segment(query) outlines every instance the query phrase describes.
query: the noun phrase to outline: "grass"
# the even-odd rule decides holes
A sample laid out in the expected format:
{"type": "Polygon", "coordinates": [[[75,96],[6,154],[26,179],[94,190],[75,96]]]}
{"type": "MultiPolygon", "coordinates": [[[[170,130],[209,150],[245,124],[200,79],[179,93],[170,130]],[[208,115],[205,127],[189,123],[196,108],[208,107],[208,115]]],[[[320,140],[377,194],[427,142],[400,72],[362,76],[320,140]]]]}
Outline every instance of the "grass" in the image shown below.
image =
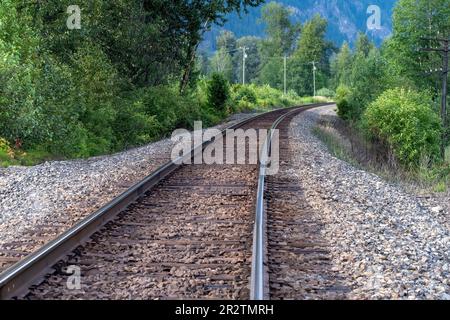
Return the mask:
{"type": "Polygon", "coordinates": [[[379,154],[386,152],[375,146],[371,145],[361,136],[354,136],[358,134],[356,130],[350,130],[344,133],[332,123],[323,121],[313,128],[313,134],[321,140],[326,146],[331,154],[337,158],[347,162],[360,169],[363,169],[378,175],[389,181],[402,184],[417,189],[434,192],[441,193],[447,192],[450,188],[450,145],[446,151],[446,161],[444,163],[430,167],[425,164],[414,170],[408,170],[403,168],[388,156],[379,154]],[[359,142],[364,141],[364,143],[355,143],[355,140],[359,142]]]}
{"type": "Polygon", "coordinates": [[[313,134],[319,138],[327,147],[330,153],[335,157],[350,163],[355,166],[359,166],[359,163],[354,158],[350,156],[348,150],[344,145],[342,138],[337,133],[332,131],[330,127],[317,126],[313,128],[313,134]]]}
{"type": "Polygon", "coordinates": [[[33,166],[48,160],[52,160],[56,159],[47,152],[43,150],[32,150],[25,152],[15,152],[13,156],[11,156],[4,151],[0,149],[0,167],[19,166],[33,166]]]}

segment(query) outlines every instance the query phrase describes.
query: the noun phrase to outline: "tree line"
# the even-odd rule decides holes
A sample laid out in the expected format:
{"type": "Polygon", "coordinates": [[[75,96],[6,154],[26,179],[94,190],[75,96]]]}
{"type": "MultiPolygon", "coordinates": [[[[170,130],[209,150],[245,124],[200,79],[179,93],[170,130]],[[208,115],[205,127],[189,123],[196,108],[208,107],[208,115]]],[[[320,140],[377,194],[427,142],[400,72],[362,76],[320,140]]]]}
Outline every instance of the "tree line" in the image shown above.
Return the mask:
{"type": "Polygon", "coordinates": [[[313,80],[313,61],[316,66],[316,85],[318,89],[327,87],[329,83],[330,69],[329,59],[335,50],[333,43],[326,40],[327,21],[318,14],[304,24],[292,21],[290,8],[276,2],[270,2],[262,7],[262,17],[260,23],[264,25],[266,37],[262,38],[248,36],[237,39],[232,32],[223,30],[216,40],[218,49],[212,57],[208,57],[206,53],[201,54],[199,58],[200,71],[205,74],[216,72],[222,73],[230,82],[243,83],[243,57],[245,48],[246,58],[245,72],[246,82],[262,85],[269,85],[280,90],[284,90],[285,56],[286,58],[286,87],[301,96],[310,96],[314,95],[313,80]]]}
{"type": "Polygon", "coordinates": [[[195,67],[197,47],[205,31],[213,24],[221,24],[229,12],[243,12],[250,6],[258,6],[263,0],[216,0],[212,1],[160,0],[81,0],[76,2],[81,10],[81,29],[71,30],[67,28],[67,8],[74,3],[69,0],[2,0],[0,4],[0,138],[18,149],[40,152],[63,157],[82,157],[110,152],[149,141],[169,132],[176,126],[188,127],[194,118],[216,121],[221,115],[201,106],[202,98],[196,89],[198,73],[195,67]]]}

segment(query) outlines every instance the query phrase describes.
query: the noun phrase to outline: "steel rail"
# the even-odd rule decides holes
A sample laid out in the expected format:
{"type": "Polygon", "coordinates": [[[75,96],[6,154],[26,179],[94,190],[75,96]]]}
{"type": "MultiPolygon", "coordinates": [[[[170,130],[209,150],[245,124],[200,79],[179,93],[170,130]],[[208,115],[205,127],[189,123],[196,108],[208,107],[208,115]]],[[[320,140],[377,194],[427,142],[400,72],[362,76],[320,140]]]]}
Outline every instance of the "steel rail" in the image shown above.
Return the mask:
{"type": "Polygon", "coordinates": [[[267,220],[265,206],[266,205],[264,196],[265,190],[265,179],[269,162],[272,146],[273,138],[278,127],[287,117],[314,108],[334,104],[332,103],[322,103],[298,108],[279,117],[272,126],[260,153],[260,164],[258,181],[254,230],[253,239],[251,276],[250,291],[250,300],[269,300],[268,283],[267,256],[267,239],[266,224],[267,220]]]}
{"type": "MultiPolygon", "coordinates": [[[[0,300],[9,299],[22,295],[27,292],[30,286],[36,284],[47,274],[52,273],[51,268],[79,246],[83,244],[96,232],[107,223],[112,220],[121,212],[155,186],[171,173],[180,167],[180,163],[187,159],[192,158],[197,154],[202,151],[215,140],[219,136],[216,136],[198,146],[194,146],[189,153],[165,164],[104,206],[95,212],[89,215],[73,226],[56,238],[29,255],[0,274],[0,300]]],[[[269,114],[282,110],[281,108],[246,119],[222,130],[221,135],[226,135],[227,130],[233,130],[269,114]]],[[[288,110],[300,108],[296,107],[283,109],[284,110],[288,110]]]]}

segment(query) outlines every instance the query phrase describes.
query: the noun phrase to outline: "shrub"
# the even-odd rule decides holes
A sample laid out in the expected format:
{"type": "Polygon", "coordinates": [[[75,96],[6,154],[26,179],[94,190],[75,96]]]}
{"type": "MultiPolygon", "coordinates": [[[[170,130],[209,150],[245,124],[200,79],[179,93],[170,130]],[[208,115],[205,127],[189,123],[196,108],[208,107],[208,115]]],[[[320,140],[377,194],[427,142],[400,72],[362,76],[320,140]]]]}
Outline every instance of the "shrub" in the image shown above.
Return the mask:
{"type": "Polygon", "coordinates": [[[429,164],[436,162],[440,159],[441,125],[439,117],[431,107],[431,98],[426,94],[410,90],[400,88],[385,91],[377,100],[370,104],[363,117],[363,126],[371,137],[387,142],[392,149],[399,162],[410,167],[418,167],[425,158],[429,164]]]}
{"type": "Polygon", "coordinates": [[[176,85],[169,86],[164,86],[151,87],[143,89],[141,93],[144,112],[149,116],[154,116],[159,124],[159,130],[155,136],[162,136],[171,132],[176,128],[184,128],[188,129],[193,127],[193,122],[196,120],[200,120],[201,114],[199,103],[199,100],[195,93],[189,92],[181,95],[178,88],[176,85]]]}
{"type": "Polygon", "coordinates": [[[2,138],[0,138],[0,152],[2,152],[6,154],[11,155],[13,154],[13,152],[12,148],[11,148],[9,143],[6,139],[2,138]]]}
{"type": "Polygon", "coordinates": [[[236,85],[232,87],[233,95],[233,100],[239,102],[239,101],[243,101],[247,102],[251,104],[256,104],[257,102],[257,95],[254,89],[254,86],[244,85],[236,85]]]}
{"type": "Polygon", "coordinates": [[[115,143],[115,149],[119,150],[144,144],[156,138],[159,131],[159,123],[154,115],[148,115],[145,111],[142,99],[138,96],[134,96],[122,100],[117,107],[117,114],[114,125],[115,143]]]}
{"type": "Polygon", "coordinates": [[[331,90],[327,88],[323,88],[318,91],[317,91],[316,95],[318,96],[330,98],[335,96],[335,92],[334,92],[331,90]]]}
{"type": "Polygon", "coordinates": [[[218,73],[213,73],[208,84],[208,102],[211,107],[218,111],[222,112],[226,110],[226,106],[228,101],[230,97],[230,87],[228,82],[223,75],[218,73]]]}
{"type": "Polygon", "coordinates": [[[351,90],[347,87],[342,85],[337,88],[336,93],[337,112],[339,116],[340,117],[344,120],[352,120],[356,118],[356,112],[354,108],[351,104],[349,100],[350,100],[351,90]]]}

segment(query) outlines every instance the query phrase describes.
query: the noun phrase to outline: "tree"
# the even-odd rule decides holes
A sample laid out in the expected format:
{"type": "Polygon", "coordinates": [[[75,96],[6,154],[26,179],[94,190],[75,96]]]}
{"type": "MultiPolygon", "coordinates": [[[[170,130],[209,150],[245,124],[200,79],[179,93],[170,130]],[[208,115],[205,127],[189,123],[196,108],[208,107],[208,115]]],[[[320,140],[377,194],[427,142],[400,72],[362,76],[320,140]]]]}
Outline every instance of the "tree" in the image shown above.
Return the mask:
{"type": "Polygon", "coordinates": [[[375,47],[374,45],[369,39],[367,35],[360,32],[359,31],[357,38],[355,48],[355,53],[363,55],[365,57],[367,57],[371,49],[375,47]]]}
{"type": "Polygon", "coordinates": [[[259,82],[270,85],[275,88],[281,88],[283,81],[283,56],[291,54],[294,48],[294,46],[300,32],[301,24],[297,23],[292,23],[290,18],[291,14],[289,9],[278,3],[274,2],[270,2],[262,8],[262,21],[266,27],[266,33],[268,37],[261,42],[260,53],[262,66],[259,78],[259,82]]]}
{"type": "Polygon", "coordinates": [[[421,47],[434,47],[435,43],[428,41],[421,40],[422,37],[439,37],[448,38],[450,35],[450,8],[448,0],[400,0],[394,9],[393,18],[393,34],[386,47],[386,56],[391,64],[395,64],[395,69],[398,75],[409,79],[418,87],[422,89],[432,89],[436,90],[436,77],[426,77],[420,76],[425,71],[436,68],[441,65],[441,59],[437,53],[424,53],[417,50],[421,47]]]}
{"type": "Polygon", "coordinates": [[[353,114],[355,119],[359,119],[362,114],[368,105],[378,97],[386,88],[386,84],[385,80],[386,76],[386,61],[380,53],[379,49],[372,47],[366,58],[363,54],[356,54],[352,67],[350,78],[349,77],[350,82],[351,92],[349,102],[354,111],[353,114]]]}
{"type": "Polygon", "coordinates": [[[219,35],[216,40],[217,48],[218,50],[223,49],[230,53],[231,55],[235,54],[234,50],[236,50],[237,46],[237,42],[234,33],[231,32],[226,30],[223,30],[219,35]]]}
{"type": "Polygon", "coordinates": [[[208,73],[210,66],[208,54],[204,51],[200,51],[197,55],[197,73],[201,76],[206,76],[208,73]]]}
{"type": "Polygon", "coordinates": [[[313,95],[313,66],[312,62],[315,62],[317,68],[316,77],[316,88],[326,87],[326,80],[329,69],[329,56],[331,47],[330,43],[325,40],[325,36],[327,27],[327,21],[318,15],[316,15],[309,21],[305,23],[297,48],[292,57],[289,64],[289,69],[291,73],[289,88],[294,88],[299,95],[313,95]]]}
{"type": "Polygon", "coordinates": [[[219,111],[225,111],[226,105],[230,97],[230,89],[228,81],[224,78],[222,74],[214,73],[211,78],[208,84],[208,102],[210,106],[219,111]]]}
{"type": "Polygon", "coordinates": [[[236,37],[231,31],[223,30],[219,35],[216,40],[217,52],[213,57],[211,63],[212,72],[222,73],[226,79],[230,82],[234,82],[234,76],[237,62],[235,57],[239,55],[237,45],[236,37]]]}
{"type": "Polygon", "coordinates": [[[347,42],[344,42],[339,51],[338,54],[333,57],[331,61],[331,74],[332,86],[335,90],[339,85],[349,86],[350,82],[350,78],[352,66],[353,58],[351,50],[347,42]]]}
{"type": "MultiPolygon", "coordinates": [[[[256,81],[257,77],[258,77],[261,61],[259,49],[259,46],[261,42],[261,39],[256,37],[251,36],[247,36],[241,38],[237,40],[237,47],[239,48],[246,47],[247,58],[245,64],[246,68],[245,72],[246,76],[246,82],[249,83],[256,81]]],[[[242,70],[243,60],[243,51],[240,49],[234,58],[235,72],[234,78],[237,83],[242,83],[242,78],[243,74],[242,70]]]]}
{"type": "Polygon", "coordinates": [[[232,81],[233,77],[234,68],[233,67],[233,62],[231,54],[224,48],[221,49],[220,48],[212,58],[210,64],[212,73],[217,73],[222,74],[223,77],[228,81],[232,81]]]}
{"type": "Polygon", "coordinates": [[[153,0],[149,3],[157,2],[160,9],[167,13],[167,16],[177,19],[177,25],[180,25],[186,36],[186,52],[184,61],[182,65],[184,70],[180,87],[181,91],[184,91],[190,79],[191,70],[194,63],[198,46],[203,36],[204,32],[210,28],[211,24],[222,24],[226,21],[225,16],[233,11],[240,12],[243,8],[245,11],[248,6],[257,6],[264,0],[227,0],[205,1],[196,1],[178,0],[168,2],[164,0],[153,0]]]}

